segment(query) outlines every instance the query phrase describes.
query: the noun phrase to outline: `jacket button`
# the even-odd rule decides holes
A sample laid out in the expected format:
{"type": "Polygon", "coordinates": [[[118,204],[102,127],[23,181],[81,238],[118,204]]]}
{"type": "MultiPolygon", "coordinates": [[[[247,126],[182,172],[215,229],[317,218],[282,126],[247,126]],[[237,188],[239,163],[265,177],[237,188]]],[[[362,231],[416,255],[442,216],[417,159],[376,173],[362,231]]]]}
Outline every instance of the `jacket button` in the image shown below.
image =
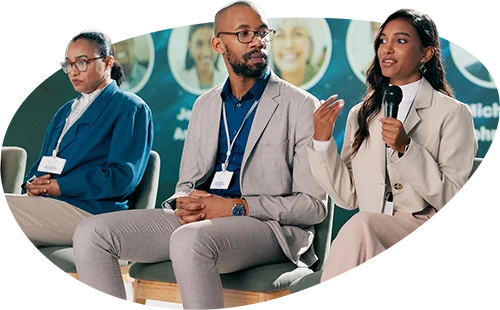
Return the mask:
{"type": "Polygon", "coordinates": [[[394,186],[395,190],[401,190],[403,189],[403,185],[400,183],[395,183],[394,186]]]}

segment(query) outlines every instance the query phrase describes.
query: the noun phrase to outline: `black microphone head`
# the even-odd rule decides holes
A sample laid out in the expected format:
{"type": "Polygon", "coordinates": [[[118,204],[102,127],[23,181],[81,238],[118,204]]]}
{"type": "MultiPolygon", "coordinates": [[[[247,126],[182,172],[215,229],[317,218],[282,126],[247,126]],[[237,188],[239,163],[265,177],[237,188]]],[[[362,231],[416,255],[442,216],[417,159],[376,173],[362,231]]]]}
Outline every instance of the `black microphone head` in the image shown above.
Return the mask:
{"type": "Polygon", "coordinates": [[[385,95],[385,101],[388,103],[397,105],[401,102],[402,98],[403,95],[402,90],[399,86],[393,85],[386,90],[385,95]]]}
{"type": "Polygon", "coordinates": [[[388,117],[397,118],[398,114],[398,108],[403,96],[402,89],[398,86],[392,85],[386,90],[385,95],[386,113],[386,117],[388,117]]]}

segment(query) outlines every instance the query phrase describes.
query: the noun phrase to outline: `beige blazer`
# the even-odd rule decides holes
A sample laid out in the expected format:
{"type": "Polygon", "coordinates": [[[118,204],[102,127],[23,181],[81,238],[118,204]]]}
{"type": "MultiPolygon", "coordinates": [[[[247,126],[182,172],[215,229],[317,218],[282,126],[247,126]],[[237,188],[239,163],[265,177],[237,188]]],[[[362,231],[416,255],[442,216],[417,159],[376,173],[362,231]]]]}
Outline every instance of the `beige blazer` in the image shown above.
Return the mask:
{"type": "MultiPolygon", "coordinates": [[[[313,123],[312,114],[320,102],[310,94],[278,78],[272,73],[256,111],[243,157],[240,179],[241,191],[249,206],[249,216],[265,221],[273,230],[284,252],[291,261],[299,265],[299,260],[310,267],[317,259],[312,246],[314,231],[313,225],[320,223],[326,216],[326,207],[323,201],[327,195],[315,181],[311,173],[307,156],[306,145],[313,135],[313,123]]],[[[222,84],[200,96],[194,104],[182,156],[180,167],[180,177],[176,188],[177,192],[188,193],[208,180],[215,167],[222,103],[221,94],[222,84]]]]}
{"type": "MultiPolygon", "coordinates": [[[[477,149],[472,115],[468,106],[435,90],[424,78],[419,89],[404,126],[406,132],[411,138],[410,146],[405,155],[399,158],[397,152],[392,151],[387,166],[396,210],[413,213],[423,210],[426,206],[432,206],[438,211],[458,192],[468,179],[477,149]]],[[[360,211],[381,212],[384,205],[386,148],[381,136],[381,123],[376,119],[384,116],[383,108],[369,126],[369,138],[364,141],[356,155],[350,156],[355,133],[358,128],[357,117],[361,103],[352,108],[348,116],[343,146],[339,157],[336,144],[333,138],[327,151],[315,151],[311,140],[308,147],[311,168],[315,178],[332,198],[336,205],[351,210],[359,207],[360,211]]]]}

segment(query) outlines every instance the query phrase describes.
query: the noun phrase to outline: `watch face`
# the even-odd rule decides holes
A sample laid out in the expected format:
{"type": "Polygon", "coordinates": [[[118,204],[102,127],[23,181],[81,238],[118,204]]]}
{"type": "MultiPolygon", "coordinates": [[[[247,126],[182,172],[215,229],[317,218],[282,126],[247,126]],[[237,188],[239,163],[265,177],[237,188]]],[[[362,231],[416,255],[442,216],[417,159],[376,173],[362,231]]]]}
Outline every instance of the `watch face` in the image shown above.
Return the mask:
{"type": "Polygon", "coordinates": [[[245,215],[245,211],[244,206],[240,204],[236,204],[232,209],[232,215],[235,216],[243,216],[245,215]]]}

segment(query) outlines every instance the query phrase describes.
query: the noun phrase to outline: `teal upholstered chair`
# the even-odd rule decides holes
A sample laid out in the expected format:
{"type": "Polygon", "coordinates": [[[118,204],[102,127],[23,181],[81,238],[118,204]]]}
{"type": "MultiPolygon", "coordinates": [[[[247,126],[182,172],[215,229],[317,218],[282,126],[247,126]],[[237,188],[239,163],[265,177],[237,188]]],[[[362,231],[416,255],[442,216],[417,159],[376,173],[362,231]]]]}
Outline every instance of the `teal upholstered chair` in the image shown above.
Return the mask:
{"type": "Polygon", "coordinates": [[[10,146],[3,146],[1,154],[1,175],[2,185],[4,193],[17,194],[21,194],[21,187],[26,169],[27,153],[24,149],[20,147],[10,146]]]}
{"type": "MultiPolygon", "coordinates": [[[[160,170],[160,157],[158,152],[151,150],[149,160],[143,177],[133,196],[133,202],[130,209],[154,209],[157,195],[160,170]]],[[[58,267],[72,276],[78,278],[73,256],[73,248],[69,246],[52,246],[39,248],[40,252],[48,259],[58,267]]],[[[128,280],[128,270],[130,267],[129,261],[120,261],[121,270],[125,280],[128,280]]]]}
{"type": "MultiPolygon", "coordinates": [[[[478,184],[492,184],[500,181],[500,159],[496,159],[496,169],[485,169],[489,165],[484,160],[484,158],[475,158],[472,171],[470,175],[467,183],[478,184]]],[[[321,275],[322,271],[318,271],[308,275],[293,283],[290,288],[290,292],[292,296],[314,296],[318,294],[321,275]]],[[[353,215],[357,213],[359,209],[350,211],[335,207],[335,215],[333,219],[333,236],[332,241],[337,235],[340,229],[353,215]]],[[[292,310],[320,310],[320,305],[299,305],[292,305],[292,310]]],[[[330,253],[330,255],[339,255],[335,253],[330,253]]]]}
{"type": "Polygon", "coordinates": [[[474,165],[468,181],[467,183],[472,184],[493,184],[500,181],[500,157],[495,160],[489,160],[486,162],[484,158],[478,157],[474,159],[474,165]],[[491,162],[495,161],[495,168],[491,168],[491,162]]]}
{"type": "MultiPolygon", "coordinates": [[[[331,241],[333,241],[344,224],[355,214],[359,212],[359,209],[352,210],[348,210],[341,208],[337,206],[334,206],[334,214],[332,232],[332,237],[331,241]]],[[[293,282],[290,287],[290,291],[292,294],[320,283],[320,279],[322,274],[322,270],[318,270],[313,273],[307,275],[293,282]]],[[[328,256],[328,252],[326,256],[328,256]]]]}
{"type": "MultiPolygon", "coordinates": [[[[288,295],[291,283],[306,275],[322,269],[326,253],[329,252],[333,214],[332,204],[328,202],[328,214],[322,223],[315,225],[316,234],[314,240],[315,251],[319,259],[312,268],[298,267],[290,262],[253,267],[233,273],[221,275],[224,292],[225,307],[241,306],[269,300],[288,295]]],[[[134,302],[144,304],[148,299],[168,302],[181,303],[181,299],[172,267],[171,261],[150,264],[142,263],[134,263],[130,270],[130,276],[135,279],[134,288],[134,302]]]]}

